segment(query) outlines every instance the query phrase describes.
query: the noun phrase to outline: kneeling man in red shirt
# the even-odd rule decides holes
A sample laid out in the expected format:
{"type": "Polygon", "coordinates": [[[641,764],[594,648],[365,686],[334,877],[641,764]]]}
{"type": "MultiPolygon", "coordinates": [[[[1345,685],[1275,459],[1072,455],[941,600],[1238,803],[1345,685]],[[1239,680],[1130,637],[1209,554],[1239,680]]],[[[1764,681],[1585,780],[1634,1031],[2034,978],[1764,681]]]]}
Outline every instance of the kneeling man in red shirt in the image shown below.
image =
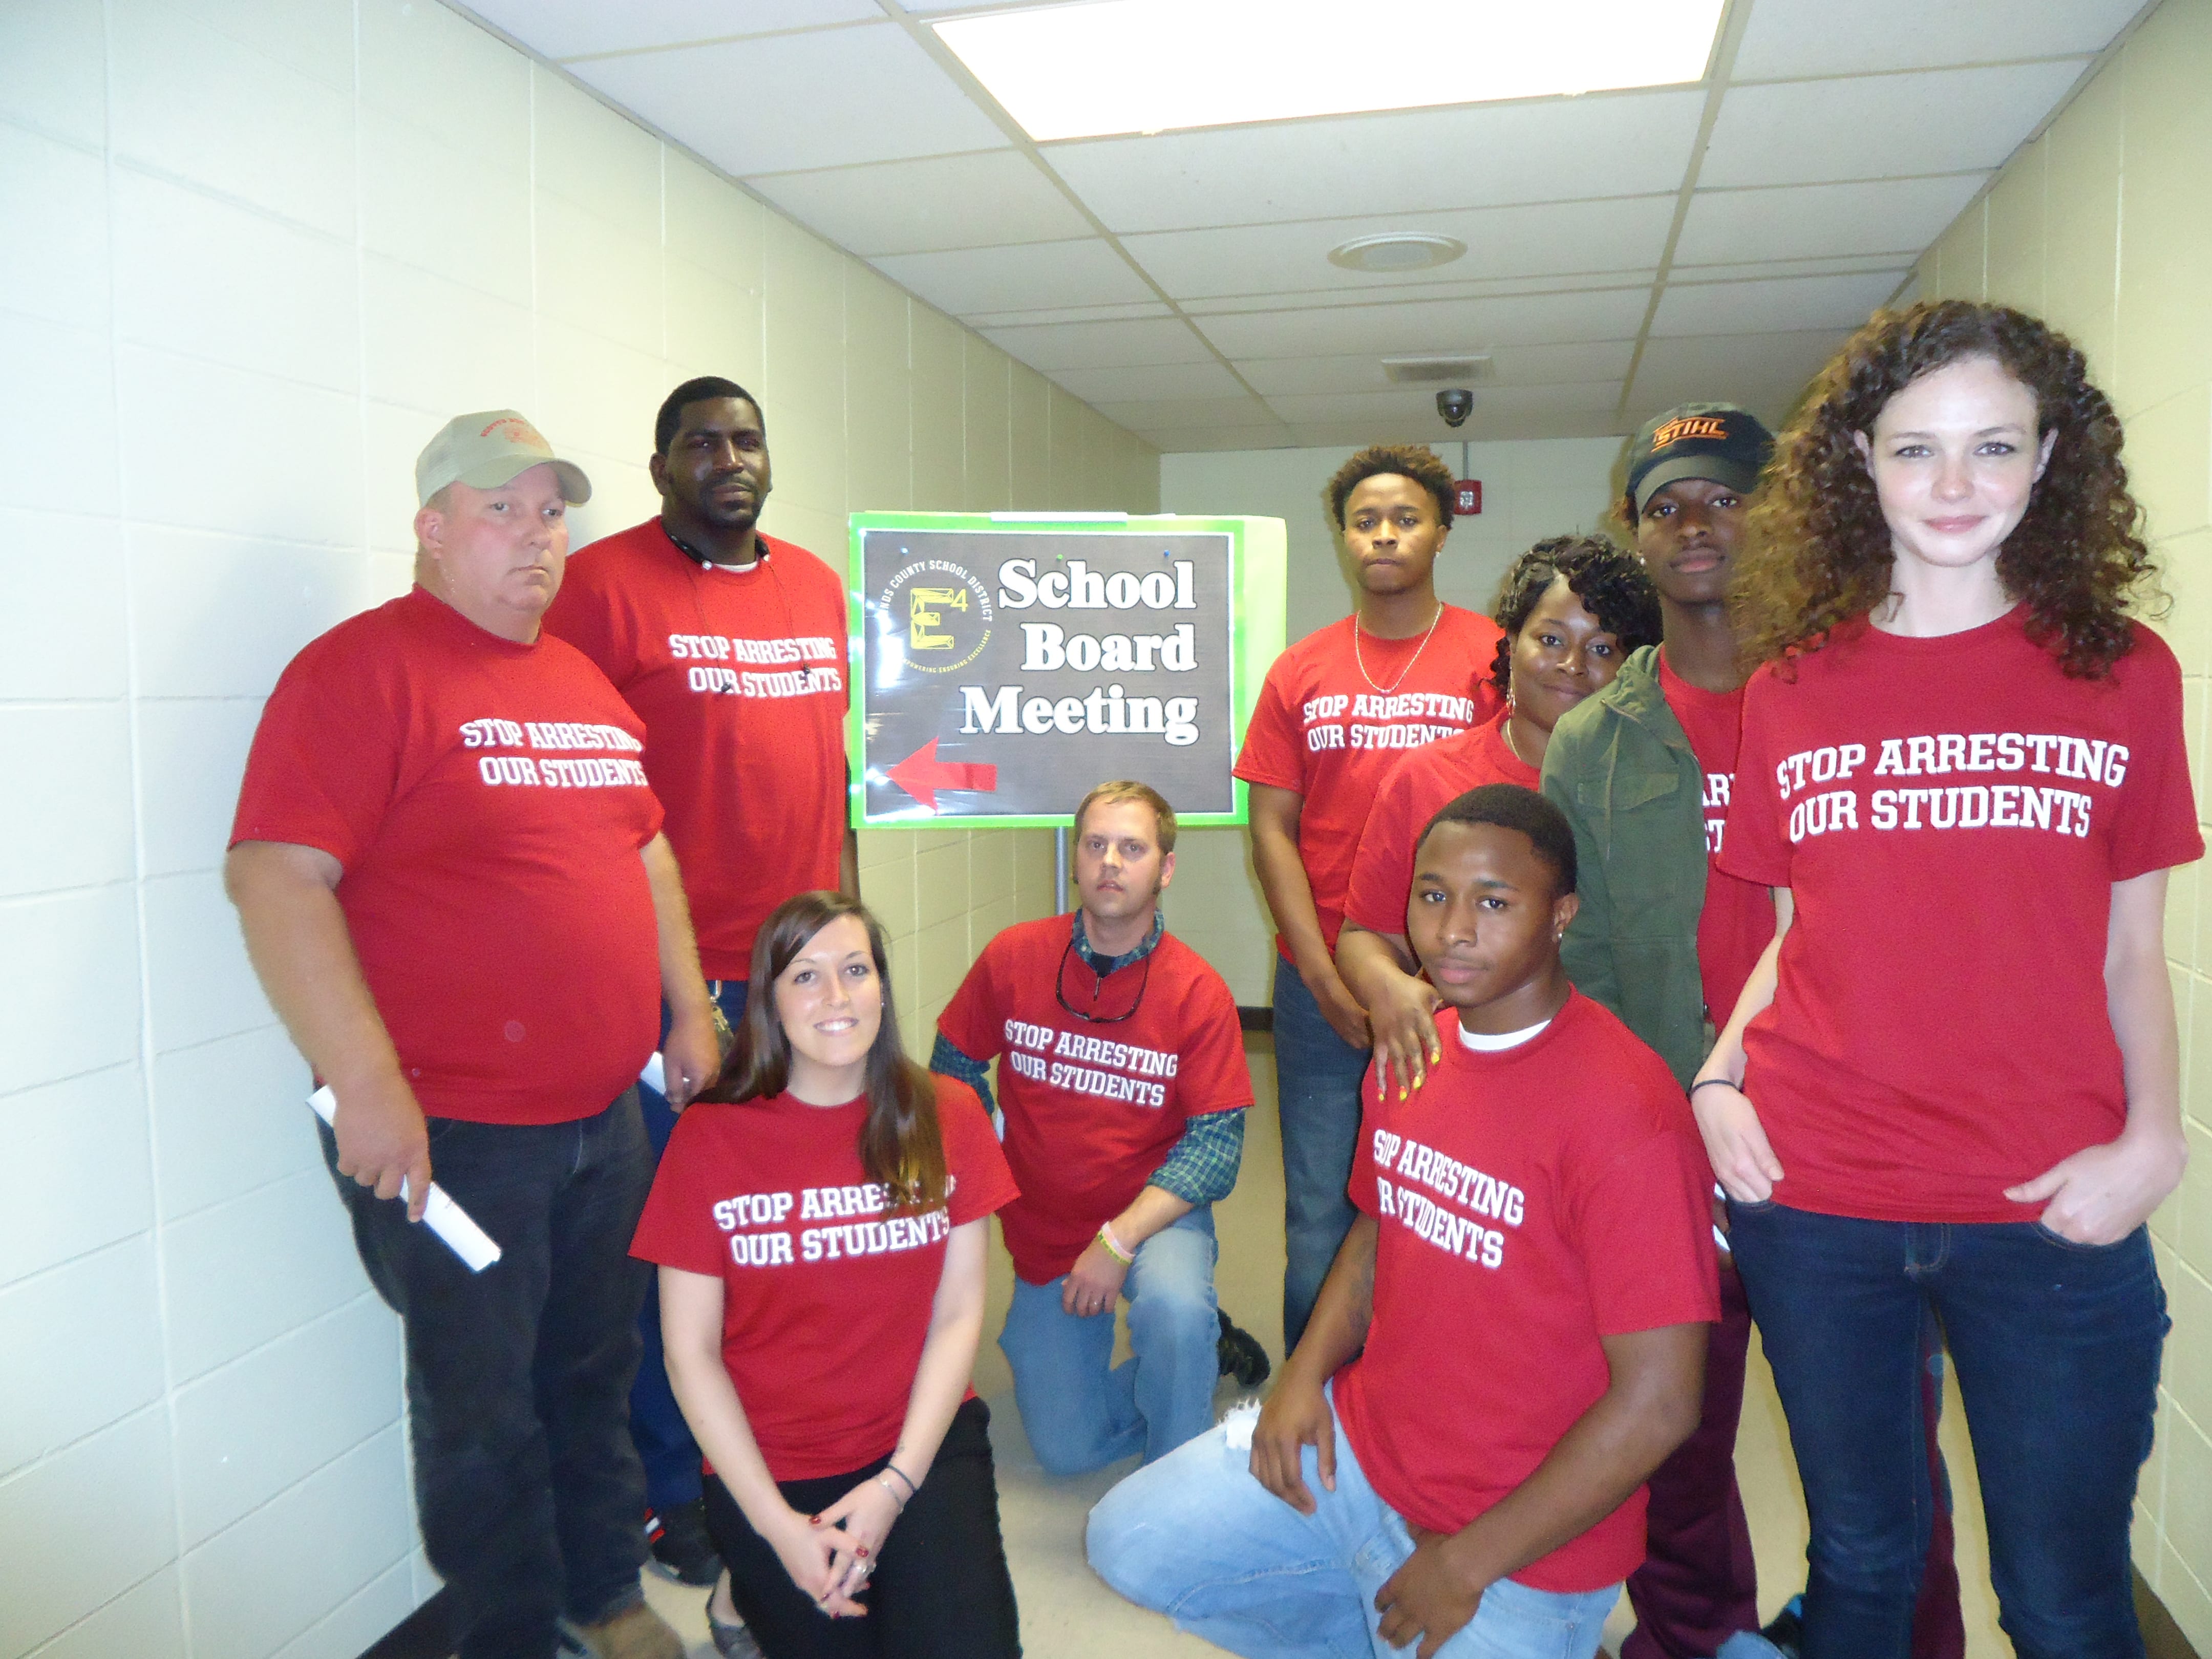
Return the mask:
{"type": "Polygon", "coordinates": [[[1090,1560],[1121,1593],[1239,1654],[1477,1656],[1593,1655],[1621,1582],[1644,1559],[1645,1479],[1698,1423],[1707,1325],[1719,1313],[1705,1164],[1681,1090],[1663,1063],[1604,1008],[1575,992],[1559,964],[1559,939],[1577,908],[1573,837],[1559,809],[1528,788],[1493,784],[1462,795],[1441,810],[1416,845],[1407,934],[1438,994],[1444,1059],[1409,1093],[1370,1071],[1349,1194],[1360,1212],[1334,1263],[1312,1319],[1258,1419],[1237,1416],[1110,1491],[1089,1520],[1090,1560]]]}

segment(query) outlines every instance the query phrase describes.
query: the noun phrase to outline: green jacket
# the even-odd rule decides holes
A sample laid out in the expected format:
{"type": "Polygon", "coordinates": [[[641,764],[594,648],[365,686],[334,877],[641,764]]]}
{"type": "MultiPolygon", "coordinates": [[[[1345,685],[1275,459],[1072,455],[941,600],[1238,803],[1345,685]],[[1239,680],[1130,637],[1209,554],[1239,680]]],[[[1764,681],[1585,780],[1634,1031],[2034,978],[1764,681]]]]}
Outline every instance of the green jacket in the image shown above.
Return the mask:
{"type": "Polygon", "coordinates": [[[1696,943],[1707,871],[1702,769],[1660,686],[1657,647],[1644,647],[1631,653],[1611,684],[1562,717],[1551,738],[1542,768],[1541,790],[1566,814],[1576,836],[1580,908],[1563,942],[1562,961],[1577,988],[1606,1006],[1663,1058],[1686,1088],[1709,1048],[1696,943]]]}

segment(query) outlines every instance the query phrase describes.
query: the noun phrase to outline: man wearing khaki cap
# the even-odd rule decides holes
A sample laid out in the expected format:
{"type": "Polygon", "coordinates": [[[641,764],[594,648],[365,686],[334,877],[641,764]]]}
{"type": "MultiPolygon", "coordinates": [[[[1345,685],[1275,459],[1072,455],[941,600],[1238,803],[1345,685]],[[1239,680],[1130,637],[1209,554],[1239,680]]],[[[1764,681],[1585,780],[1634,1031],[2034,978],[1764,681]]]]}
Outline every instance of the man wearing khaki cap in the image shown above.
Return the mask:
{"type": "Polygon", "coordinates": [[[283,672],[264,709],[248,762],[225,873],[257,973],[294,1041],[337,1100],[323,1141],[370,1279],[403,1319],[418,1505],[427,1552],[456,1602],[461,1659],[551,1659],[562,1621],[600,1659],[680,1659],[681,1644],[641,1599],[642,1480],[625,1420],[646,1272],[626,1252],[651,1176],[635,1081],[654,1047],[662,996],[674,1014],[665,1047],[669,1095],[682,1103],[712,1078],[718,1047],[677,869],[640,763],[643,727],[589,661],[538,628],[563,574],[568,504],[588,499],[589,482],[518,413],[500,410],[457,417],[418,459],[416,587],[312,641],[283,672]],[[501,1248],[501,1259],[473,1275],[419,1220],[435,1179],[501,1248]]]}

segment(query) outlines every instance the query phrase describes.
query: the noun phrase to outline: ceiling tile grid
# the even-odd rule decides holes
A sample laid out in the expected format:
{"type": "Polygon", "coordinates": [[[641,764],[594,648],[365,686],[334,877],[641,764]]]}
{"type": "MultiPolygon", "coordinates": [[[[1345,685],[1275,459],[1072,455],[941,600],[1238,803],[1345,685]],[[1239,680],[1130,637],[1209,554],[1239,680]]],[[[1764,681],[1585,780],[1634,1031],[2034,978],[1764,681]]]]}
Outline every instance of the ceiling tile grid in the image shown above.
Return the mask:
{"type": "Polygon", "coordinates": [[[1896,291],[1912,264],[2136,17],[2143,0],[1732,0],[1705,80],[1684,86],[1040,143],[1029,139],[934,35],[941,16],[1016,9],[1030,0],[473,0],[472,13],[1163,450],[1623,434],[1655,410],[1691,398],[1732,398],[1778,419],[1847,331],[1896,291]],[[1487,353],[1468,425],[1446,428],[1429,385],[1390,383],[1384,356],[1487,353]],[[1454,239],[1465,252],[1431,268],[1373,272],[1331,262],[1330,251],[1357,237],[1409,233],[1454,239]]]}

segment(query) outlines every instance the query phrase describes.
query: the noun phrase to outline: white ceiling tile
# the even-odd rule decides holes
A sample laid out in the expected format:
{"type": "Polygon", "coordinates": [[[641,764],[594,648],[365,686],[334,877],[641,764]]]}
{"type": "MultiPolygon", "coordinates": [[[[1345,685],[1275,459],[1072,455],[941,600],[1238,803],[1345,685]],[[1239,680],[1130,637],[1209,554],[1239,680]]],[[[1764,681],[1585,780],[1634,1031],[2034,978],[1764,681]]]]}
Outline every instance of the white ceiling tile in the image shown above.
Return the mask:
{"type": "Polygon", "coordinates": [[[2081,64],[2069,61],[1733,88],[1725,94],[1698,179],[1704,186],[1774,185],[1904,177],[1996,168],[2056,105],[2078,76],[2081,64]]]}
{"type": "Polygon", "coordinates": [[[1139,366],[1127,365],[1056,370],[1049,376],[1074,396],[1095,405],[1200,398],[1244,398],[1248,392],[1231,370],[1214,360],[1204,362],[1139,366]]]}
{"type": "Polygon", "coordinates": [[[1670,270],[1670,282],[1721,281],[1799,276],[1823,276],[1898,269],[1900,261],[1895,253],[1780,260],[1752,260],[1738,263],[1703,264],[1677,261],[1670,270]]]}
{"type": "Polygon", "coordinates": [[[1215,422],[1231,426],[1264,424],[1271,418],[1267,406],[1256,398],[1242,395],[1234,397],[1151,399],[1097,404],[1091,406],[1104,417],[1133,431],[1146,426],[1191,427],[1215,422]]]}
{"type": "Polygon", "coordinates": [[[1405,423],[1365,419],[1298,423],[1291,428],[1297,447],[1311,448],[1348,448],[1381,441],[1420,441],[1432,444],[1455,467],[1457,444],[1536,439],[1625,436],[1635,424],[1607,410],[1557,411],[1485,410],[1478,409],[1460,429],[1445,428],[1431,414],[1425,427],[1409,416],[1405,423]]]}
{"type": "Polygon", "coordinates": [[[1150,301],[1124,304],[1029,308],[969,313],[962,319],[980,331],[1000,328],[1019,329],[1048,325],[1173,318],[1174,310],[1163,301],[1150,301]]]}
{"type": "Polygon", "coordinates": [[[878,270],[940,309],[956,316],[1036,306],[1126,302],[1152,297],[1146,283],[1103,239],[1086,240],[888,256],[871,261],[878,270]]]}
{"type": "Polygon", "coordinates": [[[1648,342],[1630,393],[1628,416],[1637,423],[1663,410],[1689,401],[1730,401],[1747,406],[1772,423],[1780,421],[1810,379],[1848,337],[1849,330],[1829,330],[1653,340],[1648,342]]]}
{"type": "Polygon", "coordinates": [[[1376,352],[1393,355],[1634,337],[1648,305],[1649,287],[1500,299],[1387,304],[1206,317],[1194,320],[1225,357],[1233,359],[1376,352]]]}
{"type": "MultiPolygon", "coordinates": [[[[1456,441],[1462,434],[1445,423],[1435,407],[1437,387],[1407,387],[1380,392],[1270,396],[1266,402],[1278,415],[1293,425],[1366,420],[1389,424],[1401,430],[1419,430],[1436,441],[1456,441]]],[[[1621,382],[1618,380],[1523,387],[1476,386],[1476,410],[1498,416],[1525,416],[1538,413],[1612,411],[1620,400],[1621,382]]]]}
{"type": "Polygon", "coordinates": [[[987,152],[756,177],[747,181],[769,200],[833,241],[863,257],[1076,238],[1091,234],[1088,220],[1024,154],[1009,149],[987,152]]]}
{"type": "Polygon", "coordinates": [[[1305,290],[1381,290],[1451,276],[1465,280],[1532,276],[1558,271],[1618,270],[1656,265],[1664,248],[1677,197],[1671,193],[1629,198],[1168,232],[1127,236],[1123,244],[1172,298],[1188,298],[1305,290]],[[1446,235],[1465,242],[1468,252],[1448,266],[1392,274],[1346,269],[1329,262],[1329,250],[1352,238],[1395,231],[1446,235]]]}
{"type": "Polygon", "coordinates": [[[1079,321],[981,330],[984,337],[1018,360],[1050,374],[1066,369],[1210,362],[1215,360],[1212,349],[1188,325],[1176,319],[1128,321],[1079,321]]]}
{"type": "MultiPolygon", "coordinates": [[[[1471,383],[1480,392],[1495,387],[1612,380],[1617,383],[1628,369],[1633,353],[1633,341],[1623,340],[1557,345],[1505,347],[1494,351],[1490,374],[1471,383]]],[[[1390,388],[1378,354],[1241,360],[1232,365],[1251,387],[1271,400],[1279,394],[1377,392],[1390,388]]]]}
{"type": "Polygon", "coordinates": [[[885,22],[586,61],[572,66],[580,78],[733,175],[750,175],[1009,147],[1006,135],[896,23],[885,22]]]}
{"type": "MultiPolygon", "coordinates": [[[[1657,278],[1656,264],[1645,268],[1396,285],[1378,291],[1371,297],[1395,301],[1505,297],[1631,287],[1647,287],[1657,278]]],[[[1369,295],[1332,289],[1294,289],[1278,293],[1236,295],[1192,298],[1179,302],[1183,312],[1193,316],[1310,307],[1323,308],[1364,301],[1369,295]]]]}
{"type": "Polygon", "coordinates": [[[1650,329],[1652,337],[1777,332],[1795,330],[1857,327],[1895,289],[1905,272],[1899,271],[1706,284],[1670,283],[1662,298],[1650,329]]]}
{"type": "Polygon", "coordinates": [[[1378,215],[1668,191],[1680,188],[1705,96],[1699,90],[1613,94],[1288,123],[1051,145],[1043,155],[1111,230],[1120,233],[1331,218],[1352,210],[1378,215]]]}
{"type": "Polygon", "coordinates": [[[1988,176],[1976,173],[1931,178],[1697,192],[1692,202],[1676,250],[1677,264],[1712,264],[1864,253],[1900,253],[1914,258],[1944,231],[1988,176]]]}
{"type": "Polygon", "coordinates": [[[464,8],[549,58],[560,59],[580,54],[658,46],[882,18],[881,9],[871,0],[624,0],[618,6],[602,0],[472,0],[464,8]]]}
{"type": "Polygon", "coordinates": [[[1817,76],[2070,55],[2093,55],[2108,44],[2141,8],[2141,0],[2064,0],[2064,3],[2021,3],[2021,0],[1946,0],[1936,6],[1923,0],[1756,0],[1732,72],[1737,81],[1791,76],[1817,76]]]}

